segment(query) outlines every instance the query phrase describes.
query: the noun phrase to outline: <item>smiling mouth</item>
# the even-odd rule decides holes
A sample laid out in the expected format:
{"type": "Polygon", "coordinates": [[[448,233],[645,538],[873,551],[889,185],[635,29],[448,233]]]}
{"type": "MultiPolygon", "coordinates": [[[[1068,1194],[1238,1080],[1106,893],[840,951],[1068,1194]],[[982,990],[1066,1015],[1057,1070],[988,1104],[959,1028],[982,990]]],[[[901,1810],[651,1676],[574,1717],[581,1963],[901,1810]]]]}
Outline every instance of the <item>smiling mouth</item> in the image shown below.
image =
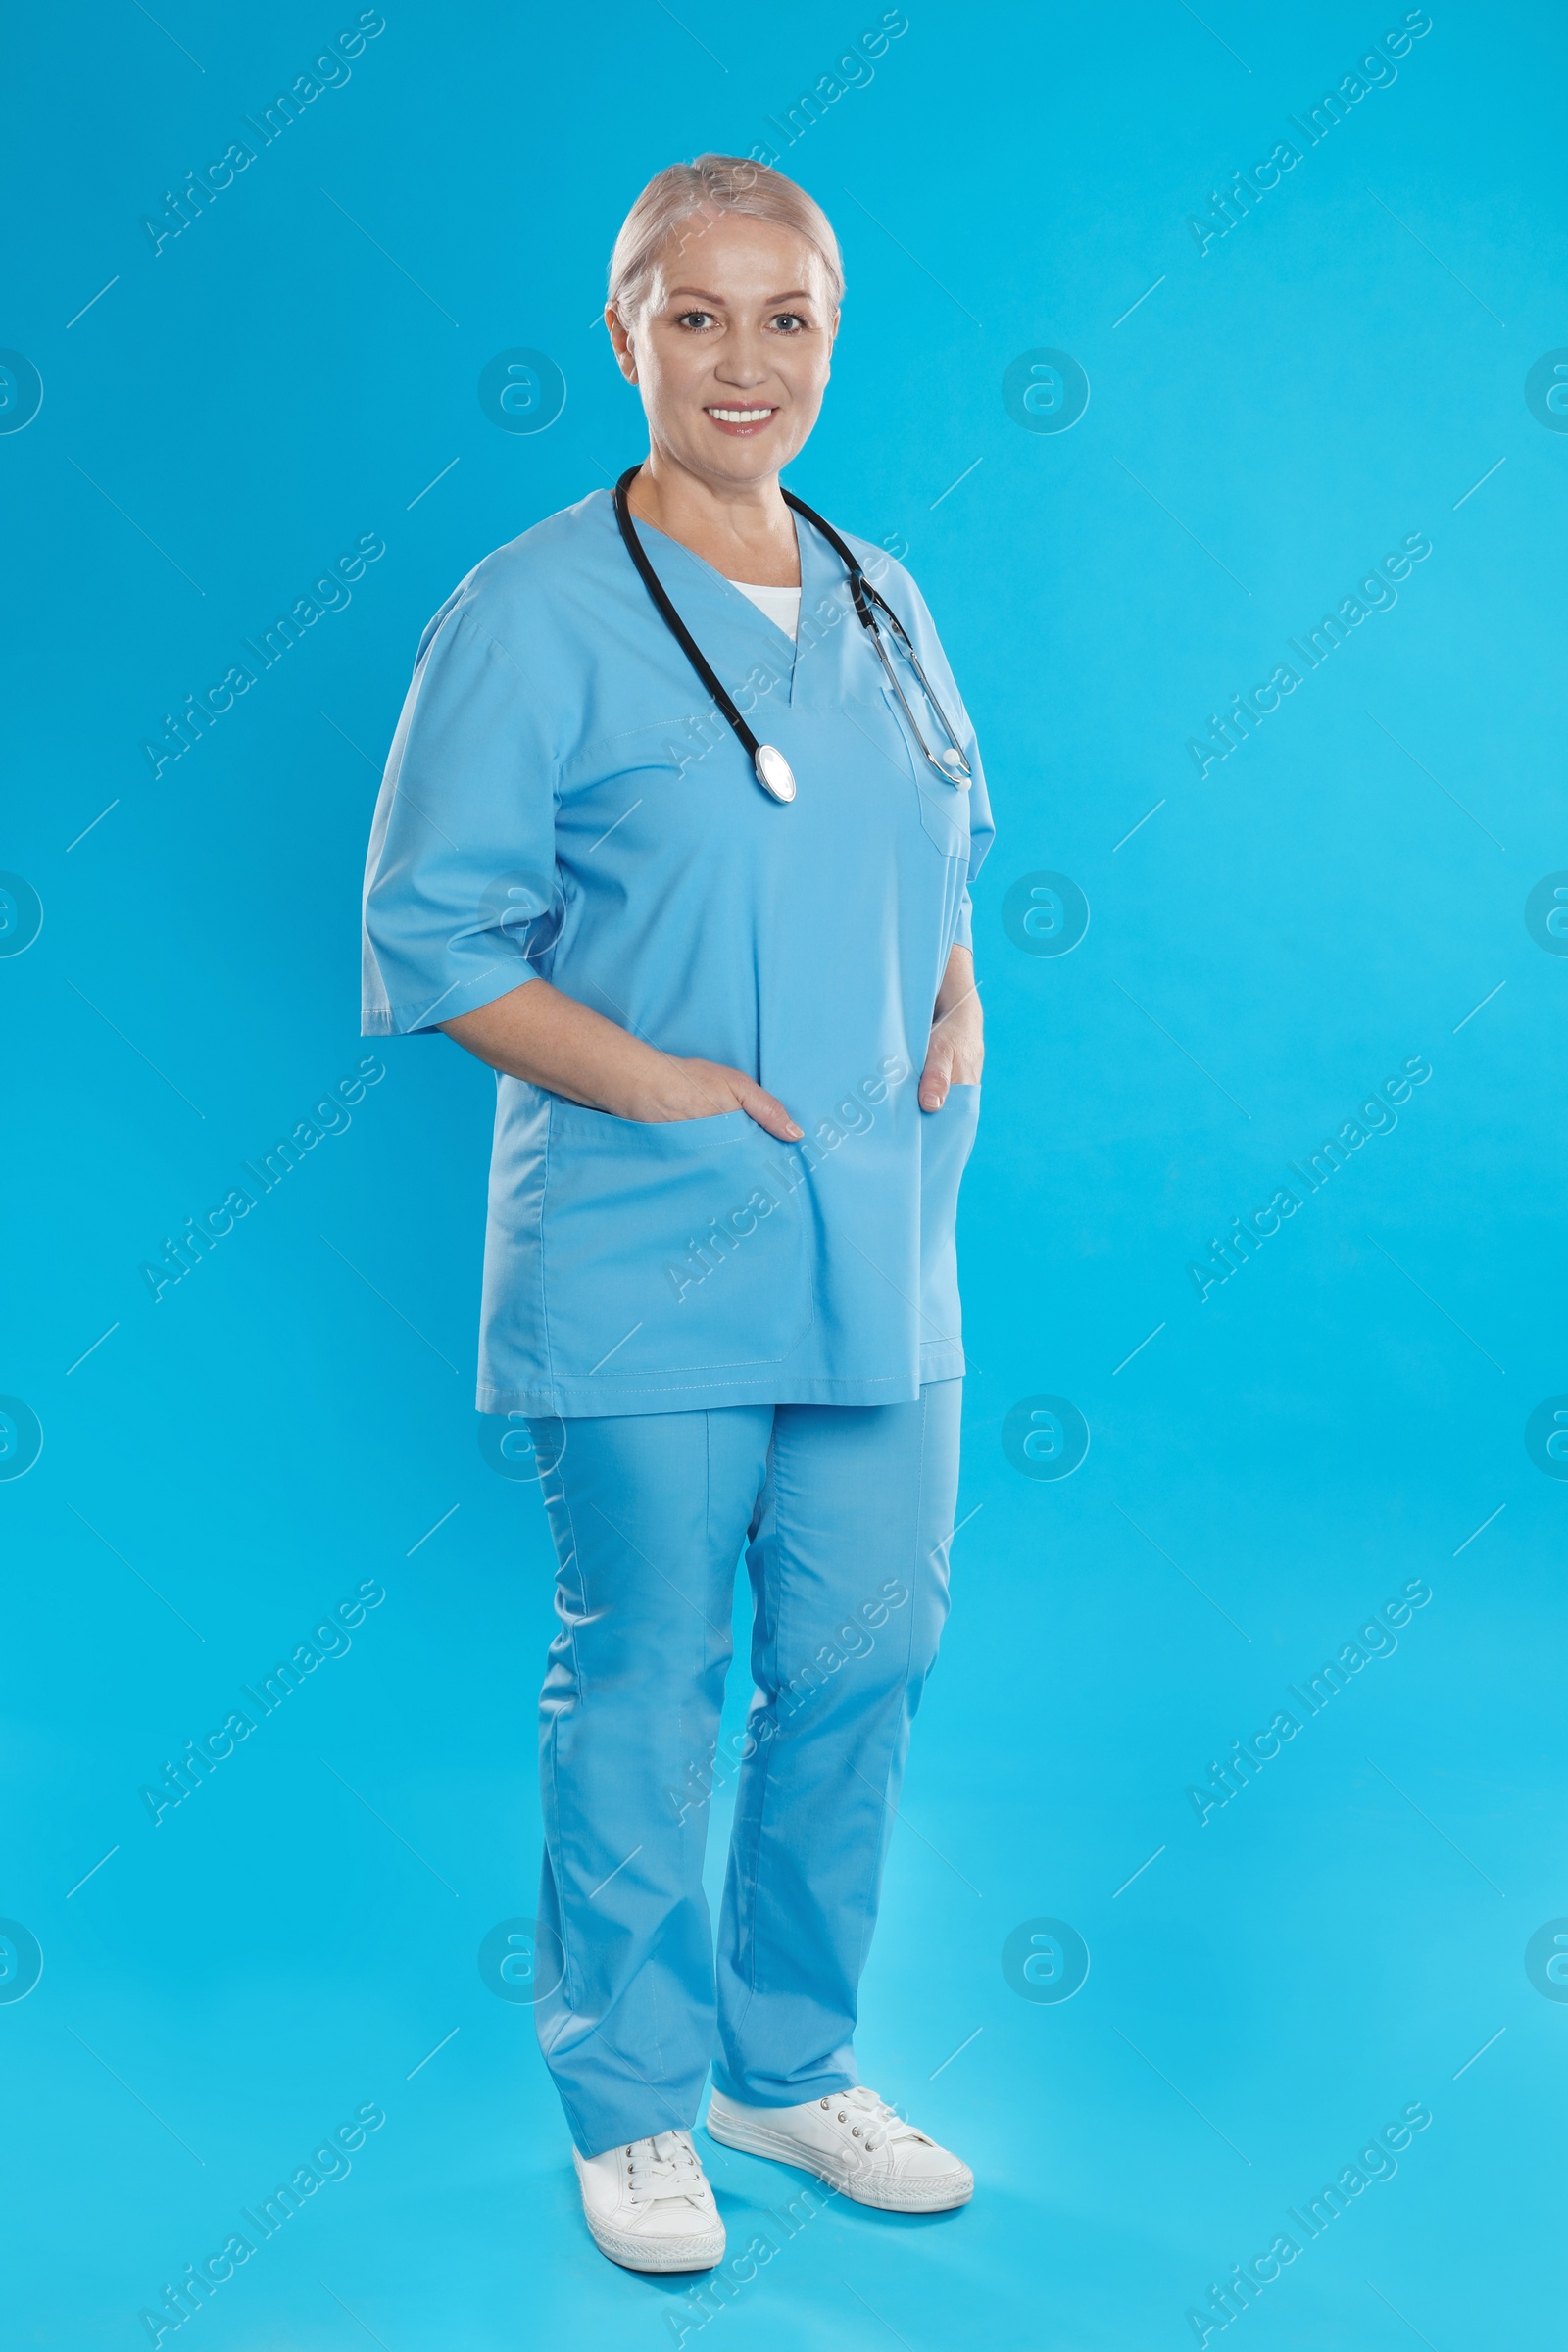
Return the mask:
{"type": "Polygon", "coordinates": [[[714,422],[731,431],[754,431],[767,422],[777,413],[776,405],[761,406],[709,406],[704,411],[714,422]]]}

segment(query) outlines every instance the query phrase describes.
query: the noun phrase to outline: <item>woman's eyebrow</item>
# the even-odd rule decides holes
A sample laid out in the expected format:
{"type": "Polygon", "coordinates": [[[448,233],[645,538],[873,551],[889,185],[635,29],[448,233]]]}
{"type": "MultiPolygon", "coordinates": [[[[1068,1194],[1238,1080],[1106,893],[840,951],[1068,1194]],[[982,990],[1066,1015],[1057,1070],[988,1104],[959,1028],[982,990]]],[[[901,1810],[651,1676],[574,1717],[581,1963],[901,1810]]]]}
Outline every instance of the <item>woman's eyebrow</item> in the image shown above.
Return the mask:
{"type": "MultiPolygon", "coordinates": [[[[667,289],[667,299],[698,299],[717,307],[725,307],[725,298],[694,286],[677,286],[667,289]]],[[[763,298],[763,307],[769,307],[789,301],[809,301],[813,298],[808,289],[792,289],[763,298]]]]}

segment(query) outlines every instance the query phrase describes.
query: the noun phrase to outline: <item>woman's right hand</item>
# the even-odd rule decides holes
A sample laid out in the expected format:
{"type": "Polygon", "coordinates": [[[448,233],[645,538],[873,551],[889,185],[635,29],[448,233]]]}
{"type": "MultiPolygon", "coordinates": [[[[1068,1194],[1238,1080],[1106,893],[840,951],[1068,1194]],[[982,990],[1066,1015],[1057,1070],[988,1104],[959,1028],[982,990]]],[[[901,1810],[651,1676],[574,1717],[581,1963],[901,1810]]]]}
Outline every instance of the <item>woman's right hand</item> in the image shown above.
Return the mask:
{"type": "Polygon", "coordinates": [[[769,1134],[786,1143],[802,1139],[803,1131],[778,1100],[737,1068],[704,1059],[676,1057],[659,1051],[537,977],[483,1006],[438,1025],[488,1066],[611,1115],[644,1123],[681,1121],[742,1110],[769,1134]]]}
{"type": "Polygon", "coordinates": [[[788,1142],[800,1140],[804,1132],[778,1100],[738,1069],[709,1060],[658,1054],[659,1067],[632,1088],[633,1104],[615,1114],[648,1123],[712,1117],[739,1108],[771,1135],[788,1142]]]}

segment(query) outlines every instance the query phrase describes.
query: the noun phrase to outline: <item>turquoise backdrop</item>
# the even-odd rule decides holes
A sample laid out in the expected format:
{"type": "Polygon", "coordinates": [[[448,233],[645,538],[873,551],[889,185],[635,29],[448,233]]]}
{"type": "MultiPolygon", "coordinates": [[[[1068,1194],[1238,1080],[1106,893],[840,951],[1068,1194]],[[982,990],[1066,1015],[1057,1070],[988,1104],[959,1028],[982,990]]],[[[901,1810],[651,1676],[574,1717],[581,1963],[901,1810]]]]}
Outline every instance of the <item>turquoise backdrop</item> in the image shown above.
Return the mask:
{"type": "Polygon", "coordinates": [[[1559,2328],[1568,1944],[1562,1712],[1568,1402],[1563,1308],[1568,220],[1561,205],[1565,20],[1548,6],[1129,0],[1114,10],[817,0],[773,13],[632,0],[581,10],[98,0],[16,22],[6,104],[0,475],[7,524],[0,987],[6,1053],[0,1459],[7,1833],[0,1903],[0,2062],[10,2132],[6,2303],[18,2346],[491,2352],[537,2343],[1130,2352],[1241,2339],[1255,2352],[1526,2346],[1559,2328]],[[955,1615],[917,1734],[863,2005],[862,2072],[974,2164],[974,2206],[925,2221],[800,2200],[801,2177],[710,2149],[734,2259],[705,2293],[612,2270],[588,2242],[526,1996],[539,1840],[532,1745],[552,1568],[536,1488],[471,1407],[491,1080],[445,1041],[359,1038],[357,891],[376,783],[423,623],[483,553],[617,474],[645,446],[598,318],[609,246],[646,177],[706,148],[770,153],[830,210],[850,280],[829,403],[792,483],[840,525],[907,552],[980,727],[1000,833],[976,905],[991,1058],[959,1231],[971,1358],[955,1615]]]}

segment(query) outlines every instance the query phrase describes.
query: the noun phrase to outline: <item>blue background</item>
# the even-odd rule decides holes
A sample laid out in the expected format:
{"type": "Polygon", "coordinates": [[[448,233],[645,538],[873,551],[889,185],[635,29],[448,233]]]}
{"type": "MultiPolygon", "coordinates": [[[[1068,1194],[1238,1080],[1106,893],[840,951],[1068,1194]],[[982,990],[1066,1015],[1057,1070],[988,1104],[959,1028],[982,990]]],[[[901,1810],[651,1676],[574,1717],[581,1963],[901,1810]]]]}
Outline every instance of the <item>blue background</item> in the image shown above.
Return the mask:
{"type": "Polygon", "coordinates": [[[248,13],[167,0],[19,21],[4,156],[10,245],[1,336],[41,373],[41,412],[1,443],[8,698],[0,862],[41,898],[42,932],[0,965],[9,1121],[1,1385],[42,1422],[37,1464],[1,1488],[8,1839],[0,1907],[43,1947],[37,1987],[0,2005],[14,2342],[132,2347],[158,2298],[366,2101],[387,2122],[192,2322],[211,2348],[671,2343],[1162,2346],[1196,2341],[1188,2315],[1412,2101],[1433,2123],[1236,2321],[1255,2352],[1531,2341],[1556,2321],[1567,2008],[1526,1974],[1527,1939],[1568,1909],[1562,1828],[1563,1486],[1525,1450],[1526,1419],[1568,1384],[1561,1342],[1564,963],[1526,928],[1526,894],[1568,862],[1562,773],[1565,438],[1526,406],[1527,369],[1564,343],[1563,20],[1547,7],[1442,6],[1400,66],[1205,252],[1185,223],[1344,75],[1402,10],[910,5],[908,29],[790,146],[771,128],[880,11],[395,6],[352,68],[157,256],[141,224],[355,18],[290,4],[248,13]],[[834,386],[793,485],[845,528],[906,543],[981,733],[1001,837],[976,898],[991,1059],[960,1232],[971,1359],[955,1616],[917,1735],[863,2006],[862,2073],[975,2165],[973,2208],[921,2222],[834,2205],[787,2236],[789,2174],[710,2150],[733,2248],[769,2233],[779,2251],[703,2326],[684,2286],[615,2272],[589,2244],[528,2007],[493,1997],[475,1963],[486,1931],[533,1908],[538,1847],[532,1732],[552,1576],[537,1490],[486,1464],[470,1400],[492,1081],[444,1042],[358,1039],[357,893],[378,773],[423,622],[484,552],[617,473],[646,444],[598,320],[606,256],[626,204],[671,157],[769,143],[836,220],[850,278],[834,386]],[[154,1826],[138,1792],[367,1578],[386,1600],[192,1797],[154,1826]],[[387,547],[353,592],[156,782],[140,745],[366,532],[387,547]],[[1203,781],[1185,745],[1410,532],[1431,558],[1203,781]],[[1413,1577],[1434,1595],[1398,1640],[1205,1824],[1185,1793],[1413,1577]],[[138,1268],[373,1050],[386,1078],[156,1306],[138,1268]],[[1414,1054],[1432,1078],[1233,1278],[1201,1299],[1186,1269],[1414,1054]],[[547,432],[505,432],[478,404],[485,364],[518,345],[553,357],[568,397],[547,432]],[[1041,346],[1072,354],[1092,395],[1070,431],[1021,430],[1001,398],[1004,370],[1041,346]],[[1093,911],[1070,955],[1026,953],[1000,916],[1009,884],[1040,869],[1071,876],[1093,911]],[[1092,1436],[1071,1478],[1022,1476],[1001,1444],[1007,1412],[1040,1393],[1070,1399],[1092,1436]],[[1008,1935],[1042,1916],[1069,1922],[1092,1960],[1071,2000],[1023,1999],[1001,1966],[1008,1935]]]}

